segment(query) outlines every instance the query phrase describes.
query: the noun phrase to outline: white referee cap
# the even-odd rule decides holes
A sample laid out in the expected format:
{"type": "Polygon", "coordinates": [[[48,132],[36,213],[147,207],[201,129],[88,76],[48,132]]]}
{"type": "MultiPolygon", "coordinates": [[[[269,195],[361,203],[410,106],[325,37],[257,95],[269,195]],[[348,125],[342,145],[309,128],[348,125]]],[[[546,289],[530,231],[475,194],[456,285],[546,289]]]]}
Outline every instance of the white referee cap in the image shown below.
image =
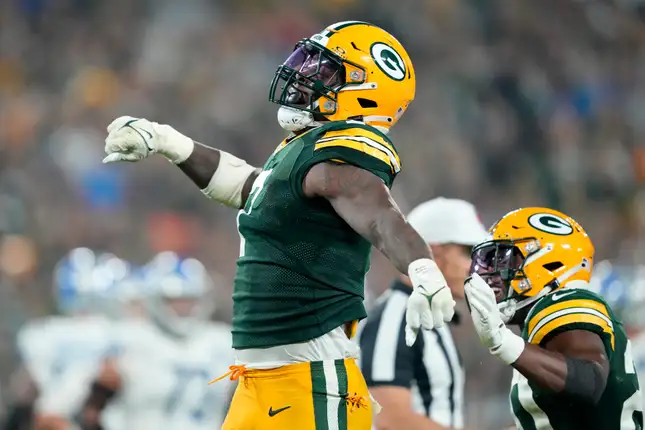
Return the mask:
{"type": "Polygon", "coordinates": [[[487,232],[478,215],[474,206],[469,202],[458,199],[450,199],[439,197],[420,204],[411,211],[407,217],[409,223],[428,244],[446,244],[450,243],[473,246],[478,244],[486,238],[487,232]]]}

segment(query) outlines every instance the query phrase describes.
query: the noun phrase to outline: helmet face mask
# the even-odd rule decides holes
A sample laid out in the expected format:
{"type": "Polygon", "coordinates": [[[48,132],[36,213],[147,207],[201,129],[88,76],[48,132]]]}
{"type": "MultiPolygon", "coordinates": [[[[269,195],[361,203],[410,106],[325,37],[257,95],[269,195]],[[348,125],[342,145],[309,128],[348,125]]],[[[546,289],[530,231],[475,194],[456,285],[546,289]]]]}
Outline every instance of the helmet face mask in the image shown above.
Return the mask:
{"type": "Polygon", "coordinates": [[[502,302],[511,298],[515,295],[511,283],[514,280],[527,280],[523,270],[525,259],[521,252],[515,245],[514,241],[503,241],[490,241],[484,242],[473,249],[470,273],[477,273],[487,282],[495,294],[497,303],[502,302]]]}
{"type": "Polygon", "coordinates": [[[338,93],[346,84],[345,74],[346,70],[343,60],[333,52],[309,39],[305,39],[296,45],[294,50],[284,63],[277,69],[270,87],[270,101],[280,105],[305,112],[316,113],[335,114],[337,109],[338,93]],[[321,99],[325,100],[323,106],[319,106],[321,99]]]}

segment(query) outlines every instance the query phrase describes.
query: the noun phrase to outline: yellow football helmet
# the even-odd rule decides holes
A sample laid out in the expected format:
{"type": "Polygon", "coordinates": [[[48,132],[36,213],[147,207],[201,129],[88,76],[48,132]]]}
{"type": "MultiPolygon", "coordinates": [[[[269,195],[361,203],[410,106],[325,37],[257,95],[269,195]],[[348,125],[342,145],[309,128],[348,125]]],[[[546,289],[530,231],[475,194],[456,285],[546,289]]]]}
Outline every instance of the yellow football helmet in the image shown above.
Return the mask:
{"type": "Polygon", "coordinates": [[[282,106],[277,115],[282,127],[290,131],[296,131],[323,121],[356,120],[376,127],[385,133],[398,121],[414,98],[416,79],[412,63],[409,56],[397,39],[379,27],[361,21],[346,21],[331,25],[318,34],[300,41],[286,61],[277,69],[270,88],[269,100],[282,106]]]}
{"type": "Polygon", "coordinates": [[[578,280],[588,284],[590,280],[594,254],[594,247],[587,234],[579,224],[570,217],[558,211],[546,208],[523,208],[508,213],[490,228],[488,239],[473,249],[471,273],[478,273],[489,285],[495,293],[499,308],[505,322],[509,322],[518,310],[529,307],[546,294],[568,285],[574,286],[578,280]]]}

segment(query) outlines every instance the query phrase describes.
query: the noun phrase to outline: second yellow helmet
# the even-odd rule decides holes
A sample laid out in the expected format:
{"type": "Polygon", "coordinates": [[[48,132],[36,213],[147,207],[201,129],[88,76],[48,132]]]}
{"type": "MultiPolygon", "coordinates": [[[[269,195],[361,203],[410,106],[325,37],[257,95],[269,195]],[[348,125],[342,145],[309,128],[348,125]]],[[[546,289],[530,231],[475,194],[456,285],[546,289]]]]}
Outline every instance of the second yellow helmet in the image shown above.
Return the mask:
{"type": "Polygon", "coordinates": [[[586,285],[590,282],[594,253],[594,246],[584,229],[572,218],[556,210],[546,208],[534,207],[519,209],[508,213],[491,227],[488,239],[474,248],[471,273],[477,273],[487,282],[494,292],[501,311],[507,322],[521,309],[527,309],[540,298],[549,293],[578,281],[578,285],[586,285]]]}

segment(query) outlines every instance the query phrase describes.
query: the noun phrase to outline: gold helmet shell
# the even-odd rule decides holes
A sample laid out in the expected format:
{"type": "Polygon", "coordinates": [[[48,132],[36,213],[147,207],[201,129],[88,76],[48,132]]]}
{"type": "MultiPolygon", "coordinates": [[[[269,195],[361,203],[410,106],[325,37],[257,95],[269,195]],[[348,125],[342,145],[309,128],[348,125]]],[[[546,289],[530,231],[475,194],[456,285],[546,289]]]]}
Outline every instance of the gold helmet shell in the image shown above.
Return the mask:
{"type": "Polygon", "coordinates": [[[558,211],[547,208],[533,207],[519,209],[508,213],[490,228],[488,239],[474,248],[471,273],[478,273],[493,289],[503,314],[509,319],[519,309],[530,305],[546,294],[579,281],[589,284],[594,256],[594,247],[589,237],[580,224],[570,217],[558,211]]]}
{"type": "Polygon", "coordinates": [[[270,90],[270,101],[294,111],[305,112],[315,121],[356,120],[377,127],[385,133],[400,119],[415,95],[416,78],[411,60],[405,49],[395,37],[382,29],[369,23],[357,21],[346,21],[330,25],[321,32],[299,42],[290,56],[276,71],[270,90]]]}

